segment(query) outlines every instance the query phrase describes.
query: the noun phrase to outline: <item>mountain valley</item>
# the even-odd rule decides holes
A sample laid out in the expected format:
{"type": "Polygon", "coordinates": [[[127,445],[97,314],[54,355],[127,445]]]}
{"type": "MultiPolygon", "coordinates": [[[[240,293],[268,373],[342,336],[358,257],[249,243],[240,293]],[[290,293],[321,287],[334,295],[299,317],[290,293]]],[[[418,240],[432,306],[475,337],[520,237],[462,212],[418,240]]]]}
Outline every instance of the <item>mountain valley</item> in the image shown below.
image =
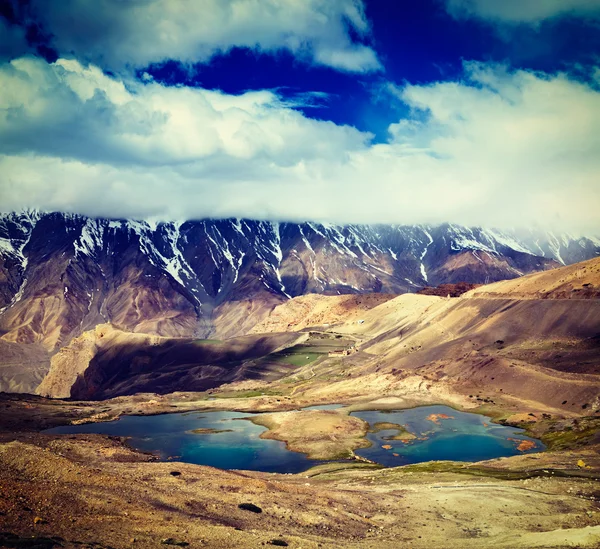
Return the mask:
{"type": "Polygon", "coordinates": [[[0,216],[0,343],[7,351],[1,355],[0,388],[33,392],[47,372],[52,355],[86,332],[107,323],[122,331],[166,337],[209,338],[223,339],[254,333],[277,306],[299,296],[328,295],[397,294],[418,292],[423,287],[449,283],[482,283],[510,278],[594,257],[600,252],[600,239],[530,232],[522,235],[454,225],[422,226],[297,224],[238,220],[211,220],[170,223],[93,219],[78,215],[30,211],[0,216]]]}
{"type": "MultiPolygon", "coordinates": [[[[372,228],[359,240],[354,230],[267,223],[245,229],[251,222],[194,223],[156,227],[52,215],[31,222],[31,232],[18,241],[16,225],[4,222],[12,237],[3,247],[3,300],[0,380],[9,392],[0,394],[0,516],[5,532],[0,542],[9,546],[80,547],[155,547],[159,544],[223,548],[274,545],[297,547],[375,547],[456,548],[597,547],[600,540],[600,261],[590,239],[575,251],[575,240],[547,257],[484,243],[447,241],[456,227],[402,229],[413,236],[394,247],[372,228]],[[44,430],[62,425],[91,426],[121,418],[171,413],[200,414],[213,411],[264,412],[262,439],[277,440],[292,450],[329,459],[297,474],[223,470],[181,462],[176,454],[165,460],[132,449],[125,437],[86,433],[54,434],[44,430]],[[430,405],[483,415],[493,423],[518,428],[545,445],[546,451],[526,453],[526,444],[511,456],[476,462],[440,461],[386,467],[362,458],[353,451],[369,445],[366,426],[350,413],[373,410],[382,413],[430,405]],[[561,267],[559,262],[582,253],[594,258],[561,267]],[[90,223],[103,227],[101,237],[88,239],[90,223]],[[428,232],[437,245],[416,236],[428,232]]],[[[388,440],[381,451],[420,442],[405,424],[398,441],[388,440]]],[[[434,430],[451,414],[428,417],[434,430]]],[[[400,237],[400,228],[389,228],[385,238],[400,237]]],[[[219,431],[200,432],[197,437],[219,437],[219,431]]]]}

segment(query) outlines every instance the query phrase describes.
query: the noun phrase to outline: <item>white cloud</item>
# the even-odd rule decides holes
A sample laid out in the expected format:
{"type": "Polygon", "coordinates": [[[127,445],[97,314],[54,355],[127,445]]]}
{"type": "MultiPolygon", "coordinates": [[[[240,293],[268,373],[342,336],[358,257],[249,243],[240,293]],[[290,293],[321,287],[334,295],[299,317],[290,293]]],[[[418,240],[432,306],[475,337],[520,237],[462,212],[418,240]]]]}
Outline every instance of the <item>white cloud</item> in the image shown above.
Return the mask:
{"type": "Polygon", "coordinates": [[[194,88],[166,87],[153,82],[126,84],[92,66],[61,60],[51,66],[37,58],[22,58],[0,68],[0,150],[0,203],[5,210],[32,206],[106,216],[184,218],[235,216],[296,220],[311,219],[345,222],[452,222],[502,226],[539,224],[576,230],[600,231],[600,95],[598,90],[563,75],[549,75],[470,63],[460,81],[394,88],[395,98],[413,109],[410,117],[391,125],[389,143],[372,145],[371,136],[348,126],[309,119],[266,90],[235,96],[194,88]]]}
{"type": "Polygon", "coordinates": [[[54,36],[54,46],[64,55],[72,54],[78,59],[91,62],[116,71],[127,66],[140,67],[174,58],[185,63],[206,62],[215,54],[226,52],[235,47],[249,48],[263,52],[286,50],[307,61],[351,72],[366,72],[380,70],[381,66],[372,48],[352,42],[349,28],[360,37],[367,37],[370,31],[362,0],[139,0],[132,1],[114,0],[61,0],[60,10],[54,3],[44,0],[31,0],[31,16],[54,36]]]}
{"type": "Polygon", "coordinates": [[[248,92],[237,96],[196,88],[168,87],[152,82],[144,84],[131,82],[127,88],[121,80],[107,76],[95,66],[85,67],[73,60],[60,60],[50,65],[38,58],[22,58],[0,67],[0,81],[3,92],[0,98],[0,143],[3,151],[20,153],[27,152],[94,162],[153,166],[162,165],[176,165],[221,156],[241,162],[258,157],[266,159],[274,165],[294,165],[306,158],[335,158],[340,149],[349,150],[362,146],[369,137],[352,128],[312,120],[282,103],[276,95],[269,91],[248,92]]]}
{"type": "Polygon", "coordinates": [[[449,13],[458,18],[475,17],[494,21],[514,24],[519,23],[534,24],[544,20],[562,16],[570,16],[600,18],[600,0],[444,0],[449,13]]]}

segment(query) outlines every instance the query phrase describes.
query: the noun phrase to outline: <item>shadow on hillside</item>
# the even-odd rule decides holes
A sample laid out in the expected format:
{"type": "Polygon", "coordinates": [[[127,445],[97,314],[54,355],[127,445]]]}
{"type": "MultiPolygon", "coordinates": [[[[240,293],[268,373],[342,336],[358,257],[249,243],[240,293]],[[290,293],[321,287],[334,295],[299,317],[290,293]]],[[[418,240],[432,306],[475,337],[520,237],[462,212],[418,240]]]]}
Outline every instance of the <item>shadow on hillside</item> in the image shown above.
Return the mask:
{"type": "MultiPolygon", "coordinates": [[[[172,339],[159,344],[117,343],[99,351],[90,362],[89,366],[72,387],[71,396],[75,399],[103,399],[143,392],[152,392],[162,394],[178,391],[203,391],[235,380],[262,378],[260,370],[244,368],[245,363],[267,356],[283,345],[292,345],[299,335],[291,333],[241,337],[219,342],[185,339],[172,339]]],[[[265,375],[273,376],[273,371],[266,371],[265,375]]]]}

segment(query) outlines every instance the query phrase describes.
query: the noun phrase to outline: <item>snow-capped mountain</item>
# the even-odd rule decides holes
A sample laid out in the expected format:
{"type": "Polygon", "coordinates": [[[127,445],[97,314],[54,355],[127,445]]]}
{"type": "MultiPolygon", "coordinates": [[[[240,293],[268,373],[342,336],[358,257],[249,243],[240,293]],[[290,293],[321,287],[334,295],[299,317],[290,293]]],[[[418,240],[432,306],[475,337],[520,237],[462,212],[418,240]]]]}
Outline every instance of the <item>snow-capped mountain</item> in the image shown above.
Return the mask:
{"type": "Polygon", "coordinates": [[[125,330],[171,335],[206,335],[215,331],[215,318],[228,319],[217,328],[222,336],[237,333],[279,302],[305,293],[320,293],[413,292],[427,285],[462,281],[476,283],[499,280],[590,258],[600,254],[600,240],[531,232],[519,235],[501,231],[446,224],[435,226],[297,224],[239,219],[189,221],[152,224],[145,221],[94,219],[72,214],[26,212],[0,215],[0,329],[6,342],[42,343],[49,351],[62,346],[70,339],[97,324],[108,321],[125,330]]]}

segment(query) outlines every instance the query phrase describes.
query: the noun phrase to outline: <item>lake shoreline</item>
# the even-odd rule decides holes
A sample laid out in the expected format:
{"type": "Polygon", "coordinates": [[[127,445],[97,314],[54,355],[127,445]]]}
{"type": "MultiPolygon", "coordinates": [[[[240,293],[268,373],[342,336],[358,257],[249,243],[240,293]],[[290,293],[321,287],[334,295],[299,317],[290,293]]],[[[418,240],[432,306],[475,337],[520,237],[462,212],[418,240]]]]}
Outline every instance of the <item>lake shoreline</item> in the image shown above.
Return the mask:
{"type": "Polygon", "coordinates": [[[51,435],[95,434],[127,437],[126,442],[129,447],[156,455],[164,461],[174,457],[181,461],[230,469],[246,469],[270,472],[300,472],[313,466],[304,460],[322,462],[341,461],[362,461],[389,467],[414,463],[444,460],[472,462],[544,450],[542,441],[527,437],[522,429],[492,424],[490,417],[455,410],[443,405],[429,405],[402,410],[352,411],[339,403],[279,412],[202,411],[191,413],[122,416],[119,422],[82,423],[54,428],[41,433],[51,435]],[[284,446],[273,446],[274,441],[284,446]]]}

